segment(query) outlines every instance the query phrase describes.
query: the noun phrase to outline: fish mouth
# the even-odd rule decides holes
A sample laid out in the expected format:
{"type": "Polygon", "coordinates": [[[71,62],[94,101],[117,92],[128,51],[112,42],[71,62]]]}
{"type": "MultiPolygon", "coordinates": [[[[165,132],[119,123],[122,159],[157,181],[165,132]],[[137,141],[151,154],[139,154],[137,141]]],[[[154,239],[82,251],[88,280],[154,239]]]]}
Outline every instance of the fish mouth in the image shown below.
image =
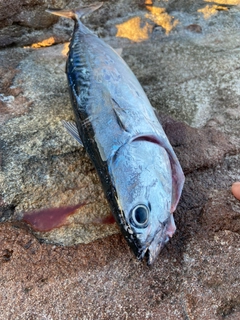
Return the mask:
{"type": "Polygon", "coordinates": [[[169,237],[167,235],[164,240],[160,242],[157,246],[152,242],[148,248],[147,249],[146,254],[145,252],[145,257],[147,261],[147,265],[149,266],[153,264],[153,263],[156,259],[160,252],[168,241],[169,241],[169,237]]]}
{"type": "Polygon", "coordinates": [[[168,241],[169,241],[169,237],[167,231],[168,224],[167,224],[157,232],[156,233],[150,244],[141,251],[138,257],[139,260],[143,260],[145,258],[148,266],[152,265],[153,263],[156,259],[160,252],[168,241]]]}

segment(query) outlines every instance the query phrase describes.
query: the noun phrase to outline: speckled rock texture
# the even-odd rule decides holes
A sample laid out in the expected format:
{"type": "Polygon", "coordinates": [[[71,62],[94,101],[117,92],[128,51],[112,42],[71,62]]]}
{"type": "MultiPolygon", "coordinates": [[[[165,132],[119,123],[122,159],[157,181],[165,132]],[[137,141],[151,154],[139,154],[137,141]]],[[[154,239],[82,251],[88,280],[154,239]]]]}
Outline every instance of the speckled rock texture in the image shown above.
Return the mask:
{"type": "Polygon", "coordinates": [[[181,0],[157,1],[104,1],[103,7],[86,19],[85,23],[108,43],[120,51],[142,84],[153,106],[157,109],[164,128],[187,176],[181,200],[175,214],[177,232],[150,268],[144,263],[136,260],[115,224],[103,225],[96,223],[97,219],[104,219],[110,212],[95,171],[85,151],[64,130],[60,121],[73,119],[64,69],[69,39],[73,28],[73,22],[52,16],[44,11],[49,7],[75,7],[78,1],[30,1],[0,1],[0,247],[0,320],[11,319],[123,319],[238,320],[240,316],[240,202],[231,195],[231,184],[240,180],[240,67],[240,23],[239,0],[199,1],[181,0]],[[48,232],[36,232],[22,221],[23,213],[42,208],[73,205],[84,203],[82,207],[69,217],[65,225],[48,232]]]}

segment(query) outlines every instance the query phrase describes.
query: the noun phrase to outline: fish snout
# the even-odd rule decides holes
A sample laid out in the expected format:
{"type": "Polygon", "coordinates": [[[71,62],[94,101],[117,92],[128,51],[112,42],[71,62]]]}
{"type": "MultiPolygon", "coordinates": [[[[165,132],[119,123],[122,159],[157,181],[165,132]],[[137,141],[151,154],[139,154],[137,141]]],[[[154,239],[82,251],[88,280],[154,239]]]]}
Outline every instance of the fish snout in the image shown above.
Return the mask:
{"type": "Polygon", "coordinates": [[[155,238],[150,245],[146,251],[145,255],[147,262],[148,265],[152,265],[155,260],[159,254],[160,252],[168,241],[169,241],[169,237],[167,235],[163,236],[161,234],[160,241],[157,241],[155,240],[160,238],[155,238]]]}
{"type": "Polygon", "coordinates": [[[149,246],[146,248],[142,257],[145,256],[147,261],[147,264],[150,265],[154,262],[156,258],[165,245],[173,235],[176,229],[176,226],[174,221],[173,214],[171,214],[169,218],[165,221],[167,222],[161,224],[161,226],[156,233],[149,246]]]}

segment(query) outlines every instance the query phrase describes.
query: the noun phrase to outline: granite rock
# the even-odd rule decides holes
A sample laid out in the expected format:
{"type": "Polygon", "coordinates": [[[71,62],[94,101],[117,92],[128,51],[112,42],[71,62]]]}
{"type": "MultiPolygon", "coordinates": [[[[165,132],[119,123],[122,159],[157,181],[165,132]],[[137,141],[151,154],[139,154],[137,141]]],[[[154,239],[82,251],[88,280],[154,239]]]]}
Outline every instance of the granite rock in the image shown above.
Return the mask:
{"type": "Polygon", "coordinates": [[[64,28],[64,32],[59,31],[56,34],[52,28],[58,20],[58,18],[48,14],[44,11],[49,7],[54,6],[58,4],[60,8],[66,6],[67,2],[63,0],[59,1],[30,0],[16,1],[10,0],[6,2],[1,1],[0,6],[0,47],[5,47],[11,45],[25,46],[34,43],[39,42],[49,37],[55,37],[57,42],[66,40],[67,35],[65,32],[68,27],[64,28]]]}

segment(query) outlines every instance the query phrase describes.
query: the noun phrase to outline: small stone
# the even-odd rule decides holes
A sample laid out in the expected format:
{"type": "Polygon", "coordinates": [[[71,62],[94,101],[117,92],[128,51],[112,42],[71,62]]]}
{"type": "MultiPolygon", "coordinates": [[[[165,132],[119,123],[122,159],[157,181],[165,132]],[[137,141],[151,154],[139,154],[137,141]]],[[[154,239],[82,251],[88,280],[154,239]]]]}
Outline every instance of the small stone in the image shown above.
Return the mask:
{"type": "Polygon", "coordinates": [[[185,29],[192,32],[197,33],[202,33],[202,27],[200,25],[194,24],[192,24],[187,26],[186,25],[185,29]]]}

